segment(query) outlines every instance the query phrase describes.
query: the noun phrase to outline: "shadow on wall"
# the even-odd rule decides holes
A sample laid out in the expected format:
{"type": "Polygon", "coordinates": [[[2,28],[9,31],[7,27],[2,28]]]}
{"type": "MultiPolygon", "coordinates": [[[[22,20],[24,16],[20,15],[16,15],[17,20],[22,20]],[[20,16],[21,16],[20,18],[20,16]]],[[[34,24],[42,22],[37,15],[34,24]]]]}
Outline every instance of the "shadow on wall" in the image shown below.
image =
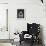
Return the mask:
{"type": "Polygon", "coordinates": [[[40,38],[42,41],[42,45],[45,46],[44,43],[43,31],[43,27],[44,26],[40,25],[40,38]]]}

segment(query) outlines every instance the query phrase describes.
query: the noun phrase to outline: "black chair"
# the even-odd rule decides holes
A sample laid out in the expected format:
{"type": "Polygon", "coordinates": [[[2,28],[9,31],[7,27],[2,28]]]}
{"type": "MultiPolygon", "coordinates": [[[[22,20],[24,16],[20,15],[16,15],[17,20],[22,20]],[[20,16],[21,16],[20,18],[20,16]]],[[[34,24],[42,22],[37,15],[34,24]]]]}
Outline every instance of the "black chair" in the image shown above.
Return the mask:
{"type": "Polygon", "coordinates": [[[32,35],[33,41],[37,41],[39,44],[39,38],[40,28],[40,24],[33,23],[31,24],[27,24],[27,29],[29,34],[32,35]]]}
{"type": "Polygon", "coordinates": [[[27,23],[27,31],[22,31],[22,34],[18,35],[20,36],[20,45],[21,43],[21,42],[25,40],[24,37],[25,33],[26,34],[32,35],[32,38],[28,41],[31,41],[32,46],[34,42],[38,42],[39,44],[39,38],[40,28],[40,24],[33,23],[31,24],[27,23]]]}

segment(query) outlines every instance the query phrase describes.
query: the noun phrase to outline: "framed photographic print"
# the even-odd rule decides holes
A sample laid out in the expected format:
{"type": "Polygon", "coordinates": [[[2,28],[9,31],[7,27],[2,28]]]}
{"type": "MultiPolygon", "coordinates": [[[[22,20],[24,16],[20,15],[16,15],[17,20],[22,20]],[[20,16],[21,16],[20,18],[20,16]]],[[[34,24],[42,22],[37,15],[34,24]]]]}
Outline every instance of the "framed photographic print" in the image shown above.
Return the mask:
{"type": "Polygon", "coordinates": [[[24,9],[17,9],[17,18],[24,18],[24,9]]]}

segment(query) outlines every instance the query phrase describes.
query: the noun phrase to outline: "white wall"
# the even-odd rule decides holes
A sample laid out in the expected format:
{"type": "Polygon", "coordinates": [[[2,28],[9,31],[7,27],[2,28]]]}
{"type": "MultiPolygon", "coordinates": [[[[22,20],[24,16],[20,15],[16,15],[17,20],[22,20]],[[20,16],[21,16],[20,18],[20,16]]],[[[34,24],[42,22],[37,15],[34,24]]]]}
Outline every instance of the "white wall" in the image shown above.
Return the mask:
{"type": "Polygon", "coordinates": [[[0,3],[8,3],[8,0],[0,0],[0,3]]]}

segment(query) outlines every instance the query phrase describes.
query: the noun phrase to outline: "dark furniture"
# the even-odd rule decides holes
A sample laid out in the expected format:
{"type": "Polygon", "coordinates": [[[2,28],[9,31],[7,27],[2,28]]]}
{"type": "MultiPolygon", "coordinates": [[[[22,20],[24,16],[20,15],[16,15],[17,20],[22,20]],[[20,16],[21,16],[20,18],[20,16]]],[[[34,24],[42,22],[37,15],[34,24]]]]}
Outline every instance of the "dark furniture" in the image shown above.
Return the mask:
{"type": "Polygon", "coordinates": [[[31,24],[27,23],[27,31],[22,31],[22,34],[18,35],[20,36],[20,45],[22,41],[28,42],[29,43],[30,41],[31,45],[32,46],[33,44],[34,43],[38,43],[39,44],[40,39],[39,38],[40,28],[40,24],[33,23],[31,24]],[[25,40],[24,36],[26,34],[28,34],[32,36],[30,39],[26,38],[25,40]]]}

